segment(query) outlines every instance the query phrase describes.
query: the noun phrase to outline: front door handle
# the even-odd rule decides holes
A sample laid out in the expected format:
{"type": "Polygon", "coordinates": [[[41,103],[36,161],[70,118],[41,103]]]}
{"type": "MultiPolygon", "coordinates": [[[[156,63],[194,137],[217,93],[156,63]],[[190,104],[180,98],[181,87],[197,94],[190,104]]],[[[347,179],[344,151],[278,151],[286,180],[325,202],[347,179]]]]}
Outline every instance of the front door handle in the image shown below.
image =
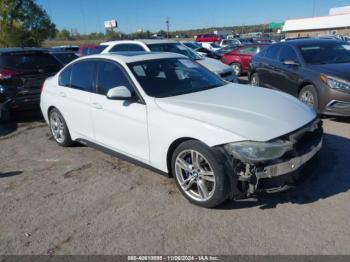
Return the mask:
{"type": "Polygon", "coordinates": [[[66,93],[62,92],[60,92],[59,95],[60,96],[65,98],[66,97],[67,97],[66,93]]]}
{"type": "Polygon", "coordinates": [[[98,109],[102,109],[103,108],[102,105],[98,104],[100,103],[93,102],[91,105],[95,108],[98,109]]]}

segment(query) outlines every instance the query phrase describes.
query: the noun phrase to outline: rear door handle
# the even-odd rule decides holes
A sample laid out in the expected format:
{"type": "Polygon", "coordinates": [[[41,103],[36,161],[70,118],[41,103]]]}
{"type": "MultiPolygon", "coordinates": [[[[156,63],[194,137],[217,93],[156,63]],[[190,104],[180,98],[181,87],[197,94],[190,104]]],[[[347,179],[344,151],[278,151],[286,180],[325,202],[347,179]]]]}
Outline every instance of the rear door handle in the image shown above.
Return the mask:
{"type": "Polygon", "coordinates": [[[98,104],[100,103],[93,102],[91,105],[95,108],[98,109],[102,109],[103,108],[102,105],[98,104]]]}
{"type": "Polygon", "coordinates": [[[60,92],[59,95],[59,96],[63,97],[67,97],[67,96],[64,92],[60,92]]]}

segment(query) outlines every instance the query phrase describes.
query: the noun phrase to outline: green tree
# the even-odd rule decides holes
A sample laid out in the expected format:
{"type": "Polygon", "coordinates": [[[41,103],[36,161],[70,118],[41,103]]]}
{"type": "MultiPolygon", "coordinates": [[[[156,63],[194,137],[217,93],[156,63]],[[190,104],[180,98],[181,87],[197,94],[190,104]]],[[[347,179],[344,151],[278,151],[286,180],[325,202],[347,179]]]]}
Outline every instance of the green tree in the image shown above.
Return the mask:
{"type": "Polygon", "coordinates": [[[50,37],[54,37],[56,33],[56,27],[51,21],[45,10],[33,0],[0,0],[0,46],[8,47],[13,46],[38,46],[46,39],[50,37]]]}
{"type": "Polygon", "coordinates": [[[56,37],[57,38],[62,40],[66,40],[70,39],[70,32],[68,30],[64,29],[62,30],[57,32],[56,37]]]}

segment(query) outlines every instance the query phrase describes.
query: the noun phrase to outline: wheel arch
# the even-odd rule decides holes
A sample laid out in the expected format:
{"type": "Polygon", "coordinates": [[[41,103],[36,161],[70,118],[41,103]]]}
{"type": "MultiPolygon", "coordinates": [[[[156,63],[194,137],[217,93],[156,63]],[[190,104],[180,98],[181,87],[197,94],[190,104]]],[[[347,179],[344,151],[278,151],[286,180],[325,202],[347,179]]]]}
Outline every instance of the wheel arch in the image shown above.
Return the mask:
{"type": "Polygon", "coordinates": [[[312,82],[313,81],[305,80],[301,82],[298,87],[298,95],[302,89],[303,88],[306,86],[310,85],[315,86],[312,82]]]}
{"type": "Polygon", "coordinates": [[[49,106],[47,110],[47,116],[49,120],[49,118],[50,112],[54,109],[55,109],[59,110],[54,106],[49,106]]]}
{"type": "Polygon", "coordinates": [[[179,138],[172,142],[169,147],[167,153],[166,161],[169,177],[171,177],[173,176],[172,172],[171,165],[172,156],[176,148],[182,143],[186,141],[192,140],[199,141],[201,141],[200,140],[190,137],[181,137],[183,138],[179,138]]]}
{"type": "Polygon", "coordinates": [[[317,97],[318,101],[320,100],[320,96],[319,91],[316,87],[316,86],[312,81],[306,80],[302,82],[301,82],[299,86],[298,87],[298,94],[297,94],[299,97],[300,92],[302,89],[303,88],[309,85],[314,87],[317,97]]]}

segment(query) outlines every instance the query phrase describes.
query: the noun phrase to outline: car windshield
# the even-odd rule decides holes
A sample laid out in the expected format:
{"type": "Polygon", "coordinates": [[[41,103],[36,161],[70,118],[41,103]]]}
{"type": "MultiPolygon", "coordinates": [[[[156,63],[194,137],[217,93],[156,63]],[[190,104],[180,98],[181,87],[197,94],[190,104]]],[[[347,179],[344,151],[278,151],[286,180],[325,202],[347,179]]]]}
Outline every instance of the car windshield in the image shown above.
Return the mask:
{"type": "Polygon", "coordinates": [[[229,53],[238,48],[238,46],[229,46],[231,45],[224,47],[219,50],[219,52],[224,54],[229,53]]]}
{"type": "Polygon", "coordinates": [[[194,61],[184,58],[169,58],[165,59],[160,59],[137,62],[128,64],[129,67],[146,93],[150,96],[159,98],[163,97],[167,97],[185,94],[202,91],[225,85],[226,82],[194,61]]]}
{"type": "Polygon", "coordinates": [[[350,63],[350,44],[346,43],[338,42],[334,42],[328,41],[330,42],[314,44],[300,46],[299,48],[304,59],[306,63],[311,64],[331,64],[346,63],[350,63]]]}
{"type": "Polygon", "coordinates": [[[201,47],[200,45],[194,43],[186,42],[187,43],[182,43],[189,48],[193,49],[194,50],[195,50],[201,47]]]}
{"type": "Polygon", "coordinates": [[[148,46],[152,52],[169,52],[181,54],[186,56],[193,60],[201,60],[204,58],[203,57],[182,44],[178,43],[163,43],[159,44],[152,44],[148,45],[148,46]]]}
{"type": "Polygon", "coordinates": [[[210,47],[216,48],[220,48],[220,46],[214,43],[209,44],[212,46],[210,47]]]}

